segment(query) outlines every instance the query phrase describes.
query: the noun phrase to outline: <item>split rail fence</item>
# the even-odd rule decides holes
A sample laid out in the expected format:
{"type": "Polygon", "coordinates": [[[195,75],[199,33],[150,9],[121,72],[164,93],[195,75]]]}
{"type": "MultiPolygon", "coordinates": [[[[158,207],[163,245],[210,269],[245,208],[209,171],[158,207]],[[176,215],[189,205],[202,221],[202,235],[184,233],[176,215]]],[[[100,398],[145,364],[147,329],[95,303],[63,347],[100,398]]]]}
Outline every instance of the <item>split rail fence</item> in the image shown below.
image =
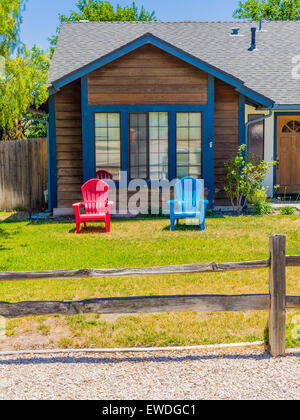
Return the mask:
{"type": "Polygon", "coordinates": [[[123,277],[188,273],[197,273],[220,272],[242,270],[249,270],[269,268],[270,294],[229,295],[193,295],[134,297],[90,299],[81,301],[41,301],[10,303],[0,301],[0,316],[11,318],[39,315],[69,315],[90,313],[103,314],[149,313],[172,312],[203,312],[269,310],[267,350],[275,357],[285,354],[286,325],[286,309],[300,309],[300,296],[286,296],[286,267],[300,267],[300,256],[286,256],[286,237],[282,235],[271,235],[270,240],[270,258],[266,260],[230,263],[205,263],[186,265],[129,269],[90,269],[35,272],[0,272],[0,281],[13,281],[31,279],[85,278],[123,277]]]}

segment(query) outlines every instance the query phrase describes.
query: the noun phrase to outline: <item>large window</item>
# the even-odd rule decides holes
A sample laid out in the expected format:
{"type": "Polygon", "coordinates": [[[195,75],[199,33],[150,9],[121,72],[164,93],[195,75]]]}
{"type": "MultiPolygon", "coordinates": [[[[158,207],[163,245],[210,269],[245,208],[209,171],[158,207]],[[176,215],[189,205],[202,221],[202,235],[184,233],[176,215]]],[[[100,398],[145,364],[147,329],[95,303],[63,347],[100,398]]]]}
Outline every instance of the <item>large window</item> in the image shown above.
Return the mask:
{"type": "Polygon", "coordinates": [[[176,119],[176,131],[177,167],[177,177],[182,178],[188,176],[192,176],[197,178],[201,178],[202,172],[202,115],[198,112],[178,112],[176,119]]]}
{"type": "Polygon", "coordinates": [[[129,160],[129,172],[130,179],[144,179],[159,180],[168,178],[168,152],[169,130],[169,120],[168,112],[133,112],[129,114],[130,159],[129,160]]]}
{"type": "MultiPolygon", "coordinates": [[[[257,162],[261,162],[264,158],[264,121],[259,121],[261,122],[251,124],[249,127],[248,138],[248,156],[252,158],[257,162]]],[[[249,114],[248,117],[248,121],[253,121],[263,116],[260,114],[249,114]]]]}
{"type": "Polygon", "coordinates": [[[114,180],[119,180],[121,165],[121,158],[120,143],[121,145],[120,137],[120,113],[95,113],[95,143],[96,165],[96,170],[104,170],[110,173],[114,180]]]}

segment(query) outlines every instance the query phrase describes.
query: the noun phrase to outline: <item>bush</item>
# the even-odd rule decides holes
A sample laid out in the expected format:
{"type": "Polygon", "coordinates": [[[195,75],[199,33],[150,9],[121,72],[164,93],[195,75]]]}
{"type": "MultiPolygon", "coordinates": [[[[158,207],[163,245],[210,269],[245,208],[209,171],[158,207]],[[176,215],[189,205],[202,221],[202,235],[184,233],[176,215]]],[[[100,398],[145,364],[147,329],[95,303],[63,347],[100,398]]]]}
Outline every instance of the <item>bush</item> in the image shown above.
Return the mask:
{"type": "Polygon", "coordinates": [[[274,211],[274,209],[270,202],[264,201],[257,201],[254,205],[254,210],[256,215],[261,215],[272,214],[274,211]]]}
{"type": "MultiPolygon", "coordinates": [[[[268,172],[277,162],[273,162],[269,163],[264,161],[258,163],[254,160],[245,155],[247,151],[245,144],[239,147],[237,156],[236,156],[225,163],[225,168],[227,169],[226,182],[224,189],[228,196],[234,209],[239,213],[241,213],[246,203],[246,198],[249,197],[259,202],[264,202],[266,198],[266,190],[262,187],[262,183],[268,172]]],[[[261,207],[267,207],[263,203],[261,207]]]]}
{"type": "Polygon", "coordinates": [[[284,208],[283,206],[280,210],[281,215],[294,215],[296,213],[296,209],[294,207],[286,206],[284,208]]]}

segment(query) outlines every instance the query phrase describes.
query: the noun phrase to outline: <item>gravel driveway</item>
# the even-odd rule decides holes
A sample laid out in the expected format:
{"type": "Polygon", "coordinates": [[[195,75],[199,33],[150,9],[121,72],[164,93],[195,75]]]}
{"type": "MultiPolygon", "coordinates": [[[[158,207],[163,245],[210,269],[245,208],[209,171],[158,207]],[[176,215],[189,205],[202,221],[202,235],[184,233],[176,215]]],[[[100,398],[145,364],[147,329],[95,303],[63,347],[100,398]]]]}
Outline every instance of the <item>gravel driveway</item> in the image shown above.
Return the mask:
{"type": "Polygon", "coordinates": [[[61,354],[37,356],[5,357],[0,358],[0,399],[108,399],[133,399],[137,400],[150,399],[287,399],[300,399],[300,374],[299,353],[292,353],[285,357],[277,359],[272,359],[260,349],[249,349],[232,352],[217,351],[208,353],[196,351],[180,352],[97,354],[90,353],[81,355],[61,354]]]}

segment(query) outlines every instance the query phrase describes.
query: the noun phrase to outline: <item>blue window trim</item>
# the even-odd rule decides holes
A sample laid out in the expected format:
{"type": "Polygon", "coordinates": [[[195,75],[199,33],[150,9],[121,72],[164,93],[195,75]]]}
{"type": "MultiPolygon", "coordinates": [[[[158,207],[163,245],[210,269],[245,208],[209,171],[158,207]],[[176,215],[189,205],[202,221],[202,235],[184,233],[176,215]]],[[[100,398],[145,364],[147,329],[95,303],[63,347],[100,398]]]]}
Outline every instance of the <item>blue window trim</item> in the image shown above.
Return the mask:
{"type": "MultiPolygon", "coordinates": [[[[275,112],[274,115],[274,141],[273,156],[273,160],[277,160],[277,136],[278,120],[278,116],[300,116],[300,112],[275,112]]],[[[276,195],[276,189],[274,188],[277,184],[277,170],[276,165],[273,169],[273,194],[276,195]]]]}
{"type": "Polygon", "coordinates": [[[215,78],[209,75],[208,78],[208,105],[207,112],[203,114],[206,116],[204,121],[203,134],[203,138],[202,142],[203,146],[203,173],[205,181],[205,185],[208,189],[208,197],[210,209],[214,207],[215,193],[215,173],[214,154],[215,140],[214,142],[215,131],[214,133],[215,121],[214,115],[215,109],[215,78]]]}
{"type": "Polygon", "coordinates": [[[56,124],[55,101],[55,96],[49,96],[49,132],[47,148],[48,156],[48,177],[49,205],[49,209],[57,208],[57,168],[56,161],[57,163],[56,152],[56,124]]]}
{"type": "Polygon", "coordinates": [[[205,180],[205,185],[209,190],[210,207],[214,207],[214,194],[215,190],[214,181],[214,89],[214,78],[210,76],[208,85],[209,93],[209,100],[207,105],[111,105],[87,106],[88,116],[88,131],[83,130],[83,135],[86,135],[83,139],[83,147],[86,152],[83,159],[84,169],[84,173],[90,178],[94,178],[95,168],[95,152],[94,145],[95,141],[94,122],[94,115],[98,112],[119,112],[121,115],[121,130],[122,170],[129,172],[128,161],[128,112],[137,112],[142,111],[147,112],[164,111],[169,113],[169,178],[173,180],[176,176],[176,112],[182,112],[197,111],[202,113],[203,129],[203,177],[205,180]],[[209,146],[212,142],[212,147],[209,146]]]}
{"type": "Polygon", "coordinates": [[[76,71],[54,82],[50,92],[51,95],[58,89],[74,81],[79,78],[86,76],[91,72],[127,54],[144,45],[149,43],[205,72],[212,76],[217,78],[234,87],[241,93],[258,103],[267,107],[271,107],[275,102],[244,86],[244,82],[236,77],[225,72],[220,69],[215,67],[200,59],[195,57],[165,41],[148,33],[99,59],[76,71]]]}

